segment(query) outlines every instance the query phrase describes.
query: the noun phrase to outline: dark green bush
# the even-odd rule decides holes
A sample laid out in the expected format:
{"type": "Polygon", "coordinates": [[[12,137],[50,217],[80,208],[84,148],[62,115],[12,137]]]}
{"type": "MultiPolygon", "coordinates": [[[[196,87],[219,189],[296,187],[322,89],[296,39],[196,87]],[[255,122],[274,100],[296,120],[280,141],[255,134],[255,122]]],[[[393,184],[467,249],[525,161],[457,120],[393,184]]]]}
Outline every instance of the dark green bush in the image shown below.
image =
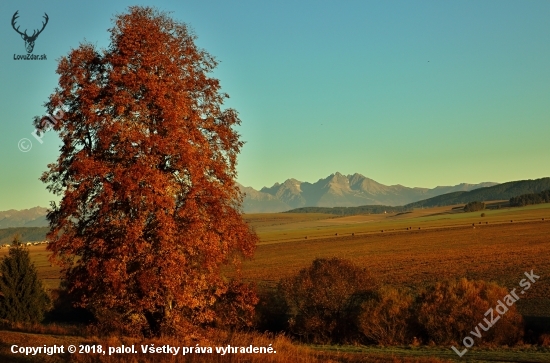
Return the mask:
{"type": "Polygon", "coordinates": [[[535,193],[525,194],[515,197],[510,198],[510,206],[523,206],[537,204],[546,203],[550,203],[550,190],[546,190],[539,193],[535,193]]]}
{"type": "Polygon", "coordinates": [[[483,202],[475,201],[473,202],[467,203],[464,208],[464,211],[467,212],[472,212],[476,211],[483,210],[485,209],[485,205],[483,202]]]}

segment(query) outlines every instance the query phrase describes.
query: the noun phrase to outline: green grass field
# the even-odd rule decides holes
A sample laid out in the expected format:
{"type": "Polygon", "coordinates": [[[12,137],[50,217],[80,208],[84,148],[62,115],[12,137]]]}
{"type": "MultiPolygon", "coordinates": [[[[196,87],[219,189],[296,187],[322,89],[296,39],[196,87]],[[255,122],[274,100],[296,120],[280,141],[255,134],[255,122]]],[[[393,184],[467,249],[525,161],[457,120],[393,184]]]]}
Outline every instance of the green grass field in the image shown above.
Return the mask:
{"type": "Polygon", "coordinates": [[[406,231],[408,227],[412,230],[429,228],[458,227],[479,224],[510,223],[510,220],[518,221],[535,221],[543,218],[550,219],[550,203],[515,208],[505,208],[497,210],[488,210],[467,213],[454,211],[452,206],[415,210],[409,213],[360,215],[341,217],[325,214],[255,214],[245,215],[245,218],[260,236],[260,244],[289,241],[297,239],[331,237],[337,233],[342,235],[375,233],[393,231],[406,231]],[[485,216],[481,217],[482,212],[485,216]]]}

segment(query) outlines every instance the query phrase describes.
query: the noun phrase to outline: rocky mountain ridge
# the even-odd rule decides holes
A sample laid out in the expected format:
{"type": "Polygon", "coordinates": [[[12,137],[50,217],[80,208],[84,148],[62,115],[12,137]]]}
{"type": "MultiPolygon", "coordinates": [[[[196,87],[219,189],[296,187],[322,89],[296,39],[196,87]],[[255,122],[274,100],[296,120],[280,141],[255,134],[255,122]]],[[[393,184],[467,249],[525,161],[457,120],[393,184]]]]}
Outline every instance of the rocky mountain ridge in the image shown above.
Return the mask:
{"type": "MultiPolygon", "coordinates": [[[[314,183],[304,182],[292,178],[280,183],[276,183],[270,187],[265,187],[259,190],[238,184],[244,194],[243,211],[247,213],[275,213],[303,207],[352,207],[366,205],[377,205],[400,206],[449,193],[463,191],[470,191],[478,188],[496,185],[498,183],[489,183],[471,184],[463,183],[453,186],[439,186],[433,189],[416,187],[412,188],[403,186],[399,184],[388,186],[377,182],[360,174],[346,175],[337,172],[314,183]]],[[[0,228],[31,227],[40,227],[49,226],[46,218],[47,208],[41,207],[35,207],[29,209],[0,211],[0,228]]]]}
{"type": "Polygon", "coordinates": [[[498,183],[488,182],[473,184],[463,183],[452,186],[440,186],[432,188],[407,187],[399,184],[387,186],[357,173],[347,176],[337,172],[314,183],[304,182],[294,179],[288,179],[282,183],[276,183],[270,187],[264,187],[258,191],[252,188],[239,185],[245,194],[243,209],[245,213],[278,212],[303,207],[351,207],[365,205],[382,205],[395,206],[404,205],[443,194],[460,191],[470,191],[478,188],[496,185],[498,183]]]}

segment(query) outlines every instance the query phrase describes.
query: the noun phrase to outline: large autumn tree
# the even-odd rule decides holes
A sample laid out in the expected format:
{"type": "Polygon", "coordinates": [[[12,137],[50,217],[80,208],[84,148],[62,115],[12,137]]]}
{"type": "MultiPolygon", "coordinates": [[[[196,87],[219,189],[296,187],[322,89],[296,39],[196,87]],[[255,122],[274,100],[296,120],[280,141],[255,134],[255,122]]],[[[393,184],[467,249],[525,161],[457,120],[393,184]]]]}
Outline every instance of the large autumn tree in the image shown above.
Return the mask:
{"type": "Polygon", "coordinates": [[[215,305],[221,298],[235,295],[230,286],[242,286],[227,279],[222,272],[224,265],[238,266],[241,259],[252,255],[257,239],[242,218],[240,207],[243,198],[236,184],[236,158],[243,144],[234,128],[240,121],[235,110],[222,108],[226,95],[220,91],[219,81],[208,74],[216,67],[215,58],[194,44],[195,37],[185,24],[175,21],[165,13],[146,7],[130,7],[128,12],[115,17],[109,48],[101,50],[86,42],[60,59],[58,67],[59,85],[46,104],[49,113],[56,117],[34,121],[45,127],[52,124],[62,140],[59,158],[42,177],[51,192],[62,196],[59,205],[53,204],[49,216],[52,259],[61,264],[70,292],[75,295],[82,306],[91,310],[103,327],[120,329],[128,333],[153,335],[182,332],[215,320],[215,305]]]}

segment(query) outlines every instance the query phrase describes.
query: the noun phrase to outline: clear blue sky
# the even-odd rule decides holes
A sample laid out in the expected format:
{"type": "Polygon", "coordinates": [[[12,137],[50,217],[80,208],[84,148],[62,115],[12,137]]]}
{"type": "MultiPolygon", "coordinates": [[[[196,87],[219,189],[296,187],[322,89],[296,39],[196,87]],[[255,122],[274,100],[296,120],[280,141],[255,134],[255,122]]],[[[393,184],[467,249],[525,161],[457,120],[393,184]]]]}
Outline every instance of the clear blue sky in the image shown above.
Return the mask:
{"type": "Polygon", "coordinates": [[[48,163],[56,161],[60,141],[54,133],[48,133],[41,145],[31,136],[33,116],[44,114],[43,104],[57,83],[56,60],[85,39],[103,47],[108,46],[112,15],[123,12],[130,5],[152,5],[172,13],[173,17],[190,25],[198,36],[197,43],[221,62],[214,75],[221,80],[222,88],[231,96],[226,105],[239,110],[242,121],[239,131],[246,142],[239,159],[239,183],[257,188],[290,178],[313,182],[336,171],[346,174],[358,172],[385,184],[428,187],[487,181],[501,182],[550,176],[550,1],[265,1],[98,1],[94,2],[48,0],[44,1],[1,1],[0,37],[2,52],[0,56],[0,153],[0,210],[48,206],[53,197],[38,179],[48,163]],[[25,54],[23,39],[11,28],[11,16],[19,9],[21,30],[39,28],[44,11],[49,15],[49,23],[36,42],[33,54],[47,54],[47,61],[14,61],[13,54],[25,54]],[[24,154],[18,148],[18,141],[23,138],[31,139],[32,149],[24,154]]]}

